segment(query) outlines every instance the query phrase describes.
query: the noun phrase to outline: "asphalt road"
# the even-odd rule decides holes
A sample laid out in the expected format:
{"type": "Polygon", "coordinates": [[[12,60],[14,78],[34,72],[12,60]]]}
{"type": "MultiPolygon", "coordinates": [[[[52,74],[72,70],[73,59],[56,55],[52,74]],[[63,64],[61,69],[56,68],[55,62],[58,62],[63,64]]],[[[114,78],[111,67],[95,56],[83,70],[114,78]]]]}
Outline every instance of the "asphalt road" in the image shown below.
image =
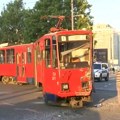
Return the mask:
{"type": "MultiPolygon", "coordinates": [[[[112,106],[111,105],[110,103],[112,103],[117,99],[113,99],[117,96],[116,86],[116,82],[115,79],[111,78],[110,79],[108,82],[103,81],[101,82],[95,82],[95,88],[96,90],[94,94],[93,92],[93,102],[85,105],[83,108],[75,109],[74,109],[67,107],[62,107],[49,105],[49,106],[44,104],[42,96],[42,92],[38,89],[33,86],[29,85],[17,86],[19,85],[2,85],[4,84],[0,83],[0,120],[94,120],[92,119],[99,120],[119,120],[120,116],[119,114],[113,114],[113,112],[111,112],[111,114],[107,116],[106,117],[106,113],[108,113],[108,107],[104,107],[108,105],[112,106]],[[109,103],[109,105],[107,101],[111,101],[109,103]]],[[[109,108],[109,112],[113,110],[110,109],[111,107],[109,108]]]]}
{"type": "Polygon", "coordinates": [[[116,83],[117,85],[116,78],[115,74],[110,74],[109,81],[105,81],[104,79],[100,82],[99,83],[96,79],[95,81],[94,84],[96,90],[106,90],[109,91],[107,90],[112,91],[116,91],[117,90],[117,86],[116,83]]]}

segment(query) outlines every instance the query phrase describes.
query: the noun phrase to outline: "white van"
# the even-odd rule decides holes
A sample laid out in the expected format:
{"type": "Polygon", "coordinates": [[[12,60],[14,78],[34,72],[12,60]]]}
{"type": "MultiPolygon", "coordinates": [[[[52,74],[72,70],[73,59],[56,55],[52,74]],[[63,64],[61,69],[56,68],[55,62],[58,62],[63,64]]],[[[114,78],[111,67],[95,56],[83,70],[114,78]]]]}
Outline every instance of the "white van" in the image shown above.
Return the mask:
{"type": "Polygon", "coordinates": [[[109,79],[109,75],[108,64],[106,63],[100,63],[96,62],[95,64],[94,62],[94,68],[93,66],[94,70],[94,79],[96,80],[97,78],[98,81],[102,81],[104,77],[105,81],[108,81],[109,79]]]}

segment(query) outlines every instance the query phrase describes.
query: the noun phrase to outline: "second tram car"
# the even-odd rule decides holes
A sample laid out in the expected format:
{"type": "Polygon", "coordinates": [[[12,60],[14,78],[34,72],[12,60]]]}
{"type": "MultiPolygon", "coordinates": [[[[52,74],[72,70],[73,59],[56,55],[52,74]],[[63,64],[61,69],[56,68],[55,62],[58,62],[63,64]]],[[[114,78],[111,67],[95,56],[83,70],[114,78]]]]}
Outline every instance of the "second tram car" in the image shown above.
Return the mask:
{"type": "Polygon", "coordinates": [[[2,47],[0,49],[0,73],[1,79],[4,84],[10,83],[14,84],[13,83],[17,84],[28,83],[33,83],[34,79],[34,51],[33,47],[34,47],[33,43],[29,44],[18,45],[2,47]]]}

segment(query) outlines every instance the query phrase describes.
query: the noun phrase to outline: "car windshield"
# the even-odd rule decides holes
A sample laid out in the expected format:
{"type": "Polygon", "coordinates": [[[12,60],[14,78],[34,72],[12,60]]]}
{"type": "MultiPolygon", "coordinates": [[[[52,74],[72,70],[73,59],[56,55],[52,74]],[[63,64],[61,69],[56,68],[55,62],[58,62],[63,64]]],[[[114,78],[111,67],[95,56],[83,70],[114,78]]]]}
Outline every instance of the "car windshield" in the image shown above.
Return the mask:
{"type": "Polygon", "coordinates": [[[101,65],[99,64],[94,64],[94,69],[101,69],[101,65]]]}

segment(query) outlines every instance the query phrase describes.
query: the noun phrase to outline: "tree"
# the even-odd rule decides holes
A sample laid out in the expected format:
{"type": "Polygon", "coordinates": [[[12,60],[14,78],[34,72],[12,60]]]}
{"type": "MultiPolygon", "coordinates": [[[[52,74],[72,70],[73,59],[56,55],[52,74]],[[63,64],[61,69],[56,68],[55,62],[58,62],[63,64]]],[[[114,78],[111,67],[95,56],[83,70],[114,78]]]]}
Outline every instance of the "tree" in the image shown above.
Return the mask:
{"type": "MultiPolygon", "coordinates": [[[[67,2],[65,2],[62,0],[39,0],[36,4],[34,8],[33,7],[34,11],[34,16],[36,16],[39,24],[39,28],[38,31],[35,31],[39,34],[40,31],[41,35],[45,34],[45,33],[49,32],[50,28],[54,26],[55,26],[56,22],[57,23],[56,19],[54,19],[51,17],[48,16],[59,16],[64,15],[66,16],[68,12],[68,10],[67,12],[68,6],[69,6],[69,10],[70,8],[70,6],[67,4],[67,5],[65,4],[69,2],[68,1],[70,0],[66,0],[67,2]],[[67,7],[64,7],[66,6],[67,6],[67,7]]],[[[66,25],[68,25],[67,22],[66,25]]],[[[65,21],[64,24],[65,26],[65,21]]]]}
{"type": "MultiPolygon", "coordinates": [[[[33,8],[34,9],[25,9],[24,7],[23,0],[16,0],[13,2],[8,3],[6,7],[3,10],[0,17],[0,31],[1,43],[5,42],[14,43],[26,43],[33,42],[41,36],[49,32],[50,28],[55,26],[57,22],[56,19],[54,19],[48,16],[66,16],[66,18],[63,22],[62,27],[66,29],[71,29],[71,1],[69,0],[38,0],[33,8]]],[[[92,20],[91,22],[92,16],[90,16],[90,11],[91,5],[88,4],[87,0],[74,0],[75,4],[74,2],[75,28],[76,29],[86,28],[90,29],[91,24],[92,26],[92,20]],[[75,17],[78,16],[80,17],[75,17]]]]}
{"type": "MultiPolygon", "coordinates": [[[[34,9],[33,7],[33,12],[34,20],[32,20],[37,22],[37,25],[33,24],[37,27],[35,27],[34,31],[35,31],[37,35],[42,35],[48,32],[50,28],[54,26],[56,22],[57,21],[50,18],[46,16],[61,16],[60,15],[66,16],[66,20],[63,21],[62,27],[67,29],[71,29],[71,1],[69,0],[39,0],[40,1],[36,2],[34,9]],[[41,18],[45,18],[44,15],[45,16],[50,19],[40,19],[41,18]]],[[[92,25],[93,24],[91,20],[92,18],[92,16],[90,16],[90,11],[91,5],[88,4],[87,0],[73,0],[77,2],[74,3],[74,14],[80,17],[75,17],[75,29],[79,29],[84,28],[90,29],[90,28],[92,25]]]]}
{"type": "Polygon", "coordinates": [[[74,7],[75,21],[75,28],[78,29],[86,28],[87,29],[91,29],[92,24],[93,25],[92,19],[93,17],[89,14],[91,13],[91,9],[92,5],[91,5],[86,1],[88,0],[78,0],[74,3],[74,7]]]}
{"type": "Polygon", "coordinates": [[[1,13],[1,19],[2,25],[1,23],[2,34],[3,38],[2,36],[2,42],[8,42],[12,44],[16,43],[14,42],[20,43],[24,41],[22,34],[22,30],[24,26],[23,23],[23,9],[24,9],[23,5],[23,1],[21,0],[16,0],[13,2],[11,2],[7,4],[6,8],[4,8],[4,9],[1,13]]]}

